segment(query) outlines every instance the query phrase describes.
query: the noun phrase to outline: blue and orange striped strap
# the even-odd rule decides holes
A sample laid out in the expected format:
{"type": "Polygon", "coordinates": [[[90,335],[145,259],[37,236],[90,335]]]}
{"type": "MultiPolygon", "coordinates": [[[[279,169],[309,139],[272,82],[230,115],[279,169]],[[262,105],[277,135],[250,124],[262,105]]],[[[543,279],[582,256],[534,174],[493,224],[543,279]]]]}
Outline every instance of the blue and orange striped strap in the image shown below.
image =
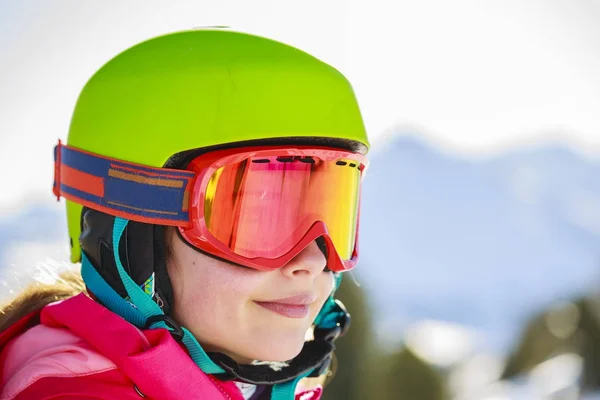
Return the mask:
{"type": "Polygon", "coordinates": [[[190,171],[149,167],[101,156],[64,145],[59,142],[55,149],[54,193],[59,200],[61,196],[85,206],[123,218],[140,222],[164,225],[185,226],[189,225],[189,195],[195,174],[190,171]]]}

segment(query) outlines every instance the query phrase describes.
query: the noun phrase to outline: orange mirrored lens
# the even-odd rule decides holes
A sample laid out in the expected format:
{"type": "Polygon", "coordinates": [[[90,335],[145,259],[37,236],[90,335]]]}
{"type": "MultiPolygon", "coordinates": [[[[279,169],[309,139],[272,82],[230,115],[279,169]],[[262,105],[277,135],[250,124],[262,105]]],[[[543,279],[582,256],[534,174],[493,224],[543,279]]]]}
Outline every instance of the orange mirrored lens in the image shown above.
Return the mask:
{"type": "Polygon", "coordinates": [[[354,160],[323,161],[316,157],[264,157],[251,158],[219,168],[212,176],[207,186],[204,204],[205,223],[210,233],[234,253],[247,258],[277,258],[287,253],[298,243],[316,221],[324,222],[340,257],[345,260],[350,259],[354,250],[357,226],[361,172],[361,166],[354,160]]]}

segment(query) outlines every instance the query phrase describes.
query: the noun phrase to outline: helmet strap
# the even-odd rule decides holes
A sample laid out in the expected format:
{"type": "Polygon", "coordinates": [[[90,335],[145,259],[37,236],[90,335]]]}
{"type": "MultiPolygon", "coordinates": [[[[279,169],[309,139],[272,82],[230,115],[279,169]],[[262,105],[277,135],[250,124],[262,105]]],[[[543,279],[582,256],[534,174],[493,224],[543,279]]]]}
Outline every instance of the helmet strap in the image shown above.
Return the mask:
{"type": "MultiPolygon", "coordinates": [[[[119,250],[113,250],[114,261],[118,274],[127,294],[125,299],[112,288],[94,267],[84,252],[82,256],[82,275],[88,289],[95,298],[108,308],[141,329],[163,328],[169,330],[175,339],[186,347],[192,359],[205,373],[213,375],[222,380],[236,380],[256,384],[273,385],[271,399],[276,400],[291,399],[298,381],[305,377],[319,376],[327,372],[335,347],[333,342],[347,330],[350,318],[342,303],[333,299],[333,293],[326,303],[315,321],[314,340],[306,342],[300,354],[289,362],[287,366],[277,371],[267,365],[240,365],[223,353],[213,353],[207,354],[189,330],[181,326],[163,312],[160,306],[140,286],[136,284],[123,267],[119,250]]],[[[120,242],[129,222],[127,219],[115,218],[112,231],[113,244],[120,242]]],[[[112,248],[118,249],[119,245],[112,248]]]]}
{"type": "MultiPolygon", "coordinates": [[[[183,333],[181,340],[182,344],[186,347],[193,361],[207,374],[217,374],[226,372],[211,360],[192,334],[185,328],[169,323],[172,319],[156,318],[164,315],[163,311],[131,278],[124,270],[118,250],[113,252],[117,271],[126,290],[128,301],[114,291],[99,274],[84,254],[82,261],[82,276],[90,292],[105,306],[141,329],[145,328],[164,328],[170,331],[178,339],[180,328],[183,333]]],[[[129,221],[121,218],[115,218],[113,228],[113,243],[119,243],[129,221]]]]}

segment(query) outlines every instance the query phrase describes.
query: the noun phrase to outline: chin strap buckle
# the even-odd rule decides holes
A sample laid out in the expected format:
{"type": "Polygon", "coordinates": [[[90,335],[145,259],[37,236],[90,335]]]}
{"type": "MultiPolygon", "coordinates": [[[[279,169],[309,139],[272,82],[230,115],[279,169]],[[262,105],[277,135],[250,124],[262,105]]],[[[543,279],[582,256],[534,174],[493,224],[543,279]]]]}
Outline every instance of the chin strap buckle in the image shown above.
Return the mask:
{"type": "MultiPolygon", "coordinates": [[[[336,315],[335,320],[335,325],[332,327],[320,327],[318,326],[314,328],[314,336],[315,340],[324,340],[330,343],[332,343],[340,337],[344,336],[350,327],[351,317],[342,302],[336,299],[335,304],[330,313],[336,315]]],[[[319,364],[309,376],[312,377],[317,377],[325,374],[328,370],[331,364],[333,356],[333,351],[319,364]]]]}
{"type": "Polygon", "coordinates": [[[326,327],[318,326],[314,328],[314,336],[315,340],[324,340],[332,342],[345,335],[350,327],[351,317],[342,302],[337,299],[336,298],[334,306],[330,312],[330,314],[335,314],[335,325],[332,327],[326,327]]]}
{"type": "Polygon", "coordinates": [[[151,329],[152,325],[158,322],[164,322],[167,326],[169,331],[175,340],[180,343],[182,342],[184,336],[184,332],[182,327],[170,317],[166,315],[162,314],[163,315],[155,315],[150,317],[146,319],[146,322],[143,329],[151,329]]]}

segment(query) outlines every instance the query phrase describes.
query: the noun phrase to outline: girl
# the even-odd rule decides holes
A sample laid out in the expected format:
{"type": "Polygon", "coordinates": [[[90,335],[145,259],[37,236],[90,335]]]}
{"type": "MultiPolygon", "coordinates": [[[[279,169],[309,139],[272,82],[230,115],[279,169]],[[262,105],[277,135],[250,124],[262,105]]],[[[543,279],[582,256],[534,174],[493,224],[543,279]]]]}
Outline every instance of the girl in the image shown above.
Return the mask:
{"type": "Polygon", "coordinates": [[[221,30],[184,31],[152,39],[126,50],[102,67],[85,86],[74,110],[67,143],[56,145],[54,195],[66,198],[72,262],[81,262],[82,285],[70,277],[71,287],[34,288],[5,308],[0,325],[0,399],[318,399],[323,389],[314,383],[327,375],[334,341],[348,328],[349,315],[333,295],[343,272],[356,266],[360,185],[367,163],[368,139],[351,85],[337,70],[298,49],[256,36],[221,30]]]}

